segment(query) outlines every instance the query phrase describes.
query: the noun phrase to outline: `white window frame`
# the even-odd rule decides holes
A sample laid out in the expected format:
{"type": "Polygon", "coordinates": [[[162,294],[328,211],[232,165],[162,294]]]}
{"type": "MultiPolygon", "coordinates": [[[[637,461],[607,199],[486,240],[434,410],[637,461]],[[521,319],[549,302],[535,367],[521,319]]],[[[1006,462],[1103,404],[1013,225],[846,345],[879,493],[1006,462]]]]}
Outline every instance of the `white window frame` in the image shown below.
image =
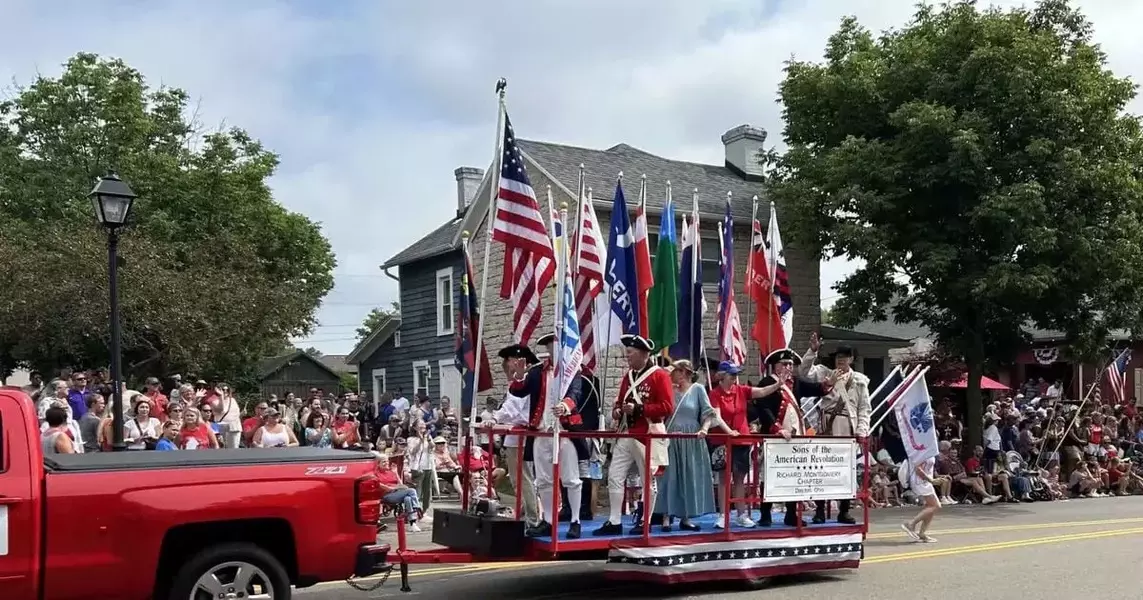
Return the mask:
{"type": "Polygon", "coordinates": [[[429,389],[431,385],[432,371],[431,363],[427,360],[421,360],[412,362],[412,372],[413,402],[418,402],[419,394],[423,389],[425,397],[429,395],[429,389]],[[428,371],[428,375],[425,384],[424,388],[419,387],[418,376],[422,369],[428,371]]]}
{"type": "Polygon", "coordinates": [[[382,396],[387,390],[387,370],[383,368],[372,369],[371,375],[372,377],[372,396],[374,402],[379,402],[382,396]],[[377,383],[379,376],[382,382],[382,386],[378,386],[377,383]]]}
{"type": "Polygon", "coordinates": [[[399,329],[394,332],[393,337],[393,348],[400,348],[401,344],[401,333],[399,329]]]}
{"type": "Polygon", "coordinates": [[[437,336],[453,335],[455,330],[453,319],[455,297],[453,291],[453,269],[450,267],[441,269],[436,272],[435,283],[437,336]],[[446,308],[446,300],[442,294],[442,283],[447,280],[448,284],[447,311],[446,308]]]}

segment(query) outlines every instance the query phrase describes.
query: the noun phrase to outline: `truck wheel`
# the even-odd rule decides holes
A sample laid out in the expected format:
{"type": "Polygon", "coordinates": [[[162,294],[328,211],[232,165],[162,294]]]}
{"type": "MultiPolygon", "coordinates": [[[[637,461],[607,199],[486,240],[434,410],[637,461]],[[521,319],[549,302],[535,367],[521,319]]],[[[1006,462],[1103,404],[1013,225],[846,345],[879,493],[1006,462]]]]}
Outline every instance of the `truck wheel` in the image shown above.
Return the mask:
{"type": "Polygon", "coordinates": [[[289,577],[281,563],[270,553],[253,544],[232,543],[209,547],[196,554],[178,571],[169,595],[169,600],[290,600],[292,592],[289,577]]]}

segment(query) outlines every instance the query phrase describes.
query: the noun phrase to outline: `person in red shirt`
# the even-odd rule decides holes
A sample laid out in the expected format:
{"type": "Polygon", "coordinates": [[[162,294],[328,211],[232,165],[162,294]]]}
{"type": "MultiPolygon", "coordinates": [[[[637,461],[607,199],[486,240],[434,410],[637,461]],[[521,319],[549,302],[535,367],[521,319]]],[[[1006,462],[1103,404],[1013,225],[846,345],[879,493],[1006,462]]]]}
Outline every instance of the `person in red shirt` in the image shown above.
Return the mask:
{"type": "Polygon", "coordinates": [[[219,449],[219,444],[217,438],[208,424],[202,420],[200,411],[192,407],[187,407],[184,412],[183,426],[178,435],[177,444],[180,449],[190,450],[201,449],[219,449]]]}
{"type": "Polygon", "coordinates": [[[158,419],[160,423],[167,421],[167,407],[169,403],[168,397],[162,393],[162,387],[158,378],[150,377],[146,379],[144,387],[145,389],[144,395],[150,400],[151,406],[151,416],[158,419]]]}
{"type": "MultiPolygon", "coordinates": [[[[665,421],[674,413],[674,391],[670,376],[667,371],[656,365],[650,358],[655,346],[652,341],[637,335],[625,335],[620,339],[625,348],[629,370],[620,383],[618,396],[613,408],[613,418],[620,431],[635,436],[650,433],[666,433],[665,421]]],[[[651,465],[645,463],[645,446],[638,438],[618,438],[612,449],[612,457],[608,477],[610,511],[609,520],[593,532],[593,536],[607,536],[622,535],[622,511],[626,478],[632,466],[637,469],[641,480],[650,486],[650,508],[655,505],[656,486],[654,476],[661,467],[666,466],[666,439],[651,440],[651,465]]],[[[642,527],[630,530],[632,535],[642,534],[642,527]]]]}
{"type": "Polygon", "coordinates": [[[264,402],[260,402],[255,407],[253,415],[245,419],[242,423],[242,434],[245,447],[252,447],[255,432],[264,424],[264,413],[268,408],[268,404],[264,402]]]}
{"type": "Polygon", "coordinates": [[[388,456],[374,450],[372,454],[376,460],[375,467],[375,473],[380,483],[383,495],[382,502],[389,505],[403,507],[402,515],[406,518],[411,530],[415,532],[421,531],[417,523],[421,516],[421,510],[416,490],[410,488],[403,483],[395,468],[390,465],[388,456]]]}
{"type": "MultiPolygon", "coordinates": [[[[781,383],[773,383],[764,387],[754,387],[738,383],[741,368],[729,361],[720,362],[715,377],[716,384],[710,393],[710,400],[717,416],[737,435],[751,435],[748,412],[751,401],[764,398],[779,390],[781,383]]],[[[750,469],[752,445],[745,444],[731,446],[732,497],[744,498],[744,481],[750,469]]],[[[726,468],[725,446],[718,442],[712,449],[712,469],[718,473],[726,468]]],[[[746,502],[738,502],[735,507],[738,511],[737,524],[743,527],[753,527],[757,524],[750,517],[746,502]]],[[[718,488],[718,508],[726,507],[726,491],[721,484],[718,488]]],[[[720,513],[715,522],[715,527],[723,529],[725,520],[720,513]]]]}

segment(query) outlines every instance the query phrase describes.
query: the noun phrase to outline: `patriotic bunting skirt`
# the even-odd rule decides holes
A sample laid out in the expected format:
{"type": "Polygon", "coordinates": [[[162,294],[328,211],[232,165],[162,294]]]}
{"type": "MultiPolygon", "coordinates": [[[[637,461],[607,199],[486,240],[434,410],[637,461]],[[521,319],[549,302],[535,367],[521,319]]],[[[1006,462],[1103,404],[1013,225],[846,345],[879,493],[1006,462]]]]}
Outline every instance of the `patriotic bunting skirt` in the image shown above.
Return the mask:
{"type": "Polygon", "coordinates": [[[863,555],[862,533],[764,539],[747,539],[683,545],[670,543],[670,539],[652,540],[661,544],[645,547],[613,547],[610,551],[606,571],[609,578],[665,583],[680,583],[735,579],[749,580],[812,571],[858,567],[863,555]]]}

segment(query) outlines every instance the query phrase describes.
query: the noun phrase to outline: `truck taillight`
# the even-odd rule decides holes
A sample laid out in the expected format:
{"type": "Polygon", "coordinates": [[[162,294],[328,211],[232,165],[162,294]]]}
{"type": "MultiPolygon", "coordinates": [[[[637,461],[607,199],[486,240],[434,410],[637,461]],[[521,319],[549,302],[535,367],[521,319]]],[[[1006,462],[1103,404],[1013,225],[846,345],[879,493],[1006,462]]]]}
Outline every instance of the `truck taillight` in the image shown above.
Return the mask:
{"type": "Polygon", "coordinates": [[[381,514],[381,501],[382,495],[380,481],[373,475],[368,475],[355,480],[355,511],[356,521],[361,524],[375,525],[379,521],[381,514]]]}

